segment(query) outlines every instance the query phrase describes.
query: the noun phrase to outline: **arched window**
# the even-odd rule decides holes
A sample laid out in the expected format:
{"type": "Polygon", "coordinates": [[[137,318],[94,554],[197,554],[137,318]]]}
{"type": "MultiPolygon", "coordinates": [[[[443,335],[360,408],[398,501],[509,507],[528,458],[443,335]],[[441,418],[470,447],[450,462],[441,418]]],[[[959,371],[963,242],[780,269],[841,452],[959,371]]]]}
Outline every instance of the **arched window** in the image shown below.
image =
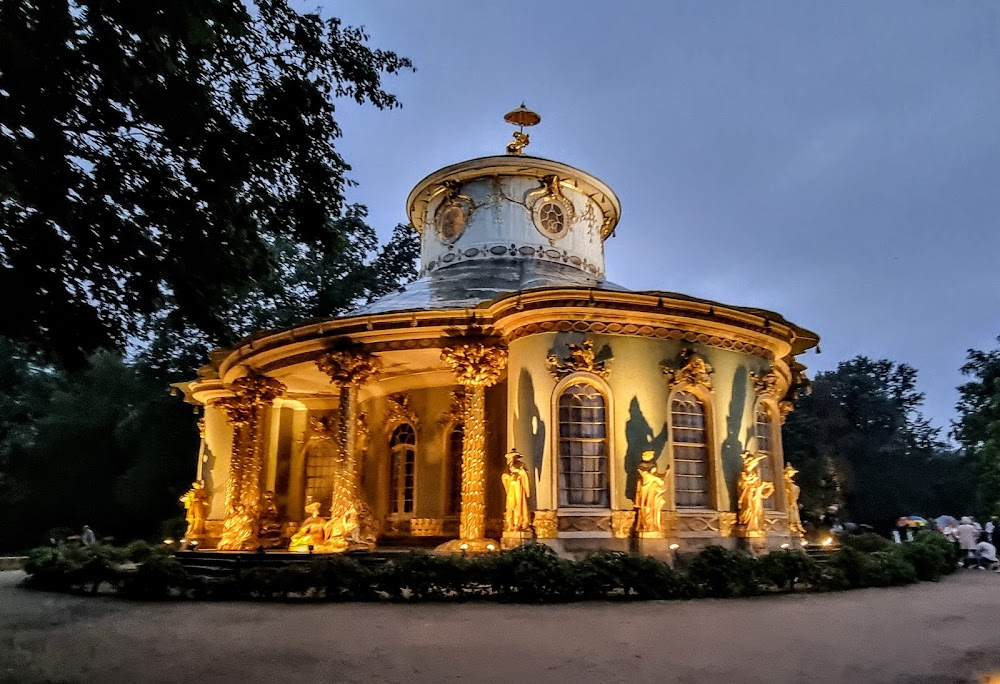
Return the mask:
{"type": "Polygon", "coordinates": [[[464,430],[464,425],[459,423],[454,426],[449,434],[447,448],[449,473],[448,488],[448,510],[450,515],[458,515],[461,511],[462,465],[464,430]]]}
{"type": "Polygon", "coordinates": [[[567,387],[559,398],[559,454],[560,482],[559,501],[561,506],[584,506],[609,507],[609,495],[607,457],[607,420],[605,399],[599,390],[589,384],[580,383],[567,387]]]}
{"type": "Polygon", "coordinates": [[[405,422],[393,430],[390,442],[391,460],[390,493],[390,513],[399,514],[412,514],[414,501],[415,450],[415,433],[413,427],[405,422]]]}
{"type": "Polygon", "coordinates": [[[673,453],[676,502],[676,507],[688,507],[707,508],[709,504],[709,454],[707,436],[705,406],[695,394],[688,392],[676,392],[673,397],[670,410],[671,424],[671,437],[673,453]]]}
{"type": "MultiPolygon", "coordinates": [[[[757,405],[755,423],[755,432],[757,444],[757,451],[768,456],[759,463],[758,470],[762,481],[774,482],[773,463],[774,449],[772,428],[773,424],[771,412],[765,404],[761,403],[757,405]]],[[[764,500],[764,508],[771,510],[775,508],[775,494],[764,500]]],[[[775,483],[776,489],[778,483],[775,483]]]]}

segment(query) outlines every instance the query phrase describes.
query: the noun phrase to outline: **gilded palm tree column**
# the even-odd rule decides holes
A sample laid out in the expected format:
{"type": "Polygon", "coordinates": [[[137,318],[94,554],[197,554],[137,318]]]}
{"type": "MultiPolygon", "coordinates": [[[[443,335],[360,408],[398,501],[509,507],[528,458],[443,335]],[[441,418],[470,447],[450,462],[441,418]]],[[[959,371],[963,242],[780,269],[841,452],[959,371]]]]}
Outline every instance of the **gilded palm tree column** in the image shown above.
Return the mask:
{"type": "Polygon", "coordinates": [[[340,404],[337,436],[338,466],[334,478],[330,518],[327,531],[328,543],[323,546],[325,551],[342,551],[348,548],[349,539],[367,545],[374,545],[375,537],[370,513],[359,495],[360,474],[357,461],[358,394],[361,386],[375,376],[380,368],[379,358],[362,350],[330,352],[317,360],[317,367],[330,378],[331,383],[338,387],[340,404]]]}
{"type": "Polygon", "coordinates": [[[507,351],[501,346],[476,343],[443,349],[441,358],[453,371],[466,390],[465,394],[460,527],[460,538],[443,544],[437,550],[449,552],[481,552],[499,549],[498,542],[485,538],[485,490],[486,486],[485,421],[485,390],[497,382],[507,364],[507,351]]]}
{"type": "Polygon", "coordinates": [[[259,374],[250,374],[235,381],[232,385],[233,396],[219,400],[217,404],[226,414],[233,427],[233,438],[229,474],[226,490],[226,508],[222,535],[218,546],[219,550],[250,550],[256,546],[260,505],[260,482],[263,457],[262,450],[262,425],[265,411],[277,397],[284,392],[285,386],[275,379],[259,374]]]}

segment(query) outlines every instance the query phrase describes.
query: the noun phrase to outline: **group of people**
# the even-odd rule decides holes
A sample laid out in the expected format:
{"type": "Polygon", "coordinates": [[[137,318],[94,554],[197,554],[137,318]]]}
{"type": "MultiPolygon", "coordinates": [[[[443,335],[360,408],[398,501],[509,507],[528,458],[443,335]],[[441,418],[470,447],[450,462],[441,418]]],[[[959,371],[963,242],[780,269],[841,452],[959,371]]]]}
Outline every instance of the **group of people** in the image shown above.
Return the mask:
{"type": "Polygon", "coordinates": [[[997,528],[997,518],[992,518],[982,526],[970,516],[964,516],[959,521],[953,520],[949,521],[941,530],[946,537],[955,545],[958,552],[958,563],[961,568],[976,568],[981,570],[992,569],[1000,574],[1000,562],[997,557],[997,550],[994,544],[994,534],[997,528]]]}

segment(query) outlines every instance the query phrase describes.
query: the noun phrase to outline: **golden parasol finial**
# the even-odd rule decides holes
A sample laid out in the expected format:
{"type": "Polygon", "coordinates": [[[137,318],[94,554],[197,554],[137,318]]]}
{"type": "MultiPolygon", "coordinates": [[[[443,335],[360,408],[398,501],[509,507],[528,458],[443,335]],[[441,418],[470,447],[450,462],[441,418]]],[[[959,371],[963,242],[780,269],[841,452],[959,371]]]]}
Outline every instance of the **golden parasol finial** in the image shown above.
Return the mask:
{"type": "Polygon", "coordinates": [[[523,127],[537,125],[541,120],[540,115],[533,111],[526,108],[525,104],[522,102],[518,108],[509,112],[504,116],[504,120],[509,123],[519,127],[518,131],[514,132],[512,141],[507,144],[506,152],[510,155],[521,155],[523,148],[529,144],[529,135],[523,132],[523,127]]]}

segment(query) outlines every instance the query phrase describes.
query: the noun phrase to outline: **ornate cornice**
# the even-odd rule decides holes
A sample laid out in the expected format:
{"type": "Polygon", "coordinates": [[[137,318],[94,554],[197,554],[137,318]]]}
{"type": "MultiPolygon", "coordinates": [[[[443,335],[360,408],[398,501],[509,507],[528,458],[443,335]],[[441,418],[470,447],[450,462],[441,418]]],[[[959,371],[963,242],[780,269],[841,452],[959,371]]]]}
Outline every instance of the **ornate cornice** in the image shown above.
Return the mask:
{"type": "Polygon", "coordinates": [[[712,390],[711,375],[713,371],[712,366],[701,357],[690,349],[686,349],[681,352],[680,358],[685,363],[680,369],[674,368],[667,364],[660,367],[671,389],[676,389],[694,386],[699,386],[712,390]]]}
{"type": "Polygon", "coordinates": [[[674,340],[700,344],[726,350],[751,354],[772,362],[775,356],[771,351],[762,347],[737,340],[676,328],[594,320],[585,321],[555,320],[521,326],[509,332],[506,338],[509,342],[531,335],[553,332],[568,332],[634,336],[658,339],[674,340]]]}
{"type": "Polygon", "coordinates": [[[468,343],[443,349],[441,353],[441,359],[455,374],[460,384],[467,387],[489,387],[496,383],[499,379],[506,366],[508,354],[506,348],[480,343],[468,343]]]}
{"type": "Polygon", "coordinates": [[[581,344],[567,344],[568,354],[561,361],[554,353],[550,353],[547,358],[548,371],[558,380],[574,372],[585,372],[595,374],[606,379],[609,374],[608,359],[597,359],[593,347],[592,341],[586,340],[581,344]]]}

